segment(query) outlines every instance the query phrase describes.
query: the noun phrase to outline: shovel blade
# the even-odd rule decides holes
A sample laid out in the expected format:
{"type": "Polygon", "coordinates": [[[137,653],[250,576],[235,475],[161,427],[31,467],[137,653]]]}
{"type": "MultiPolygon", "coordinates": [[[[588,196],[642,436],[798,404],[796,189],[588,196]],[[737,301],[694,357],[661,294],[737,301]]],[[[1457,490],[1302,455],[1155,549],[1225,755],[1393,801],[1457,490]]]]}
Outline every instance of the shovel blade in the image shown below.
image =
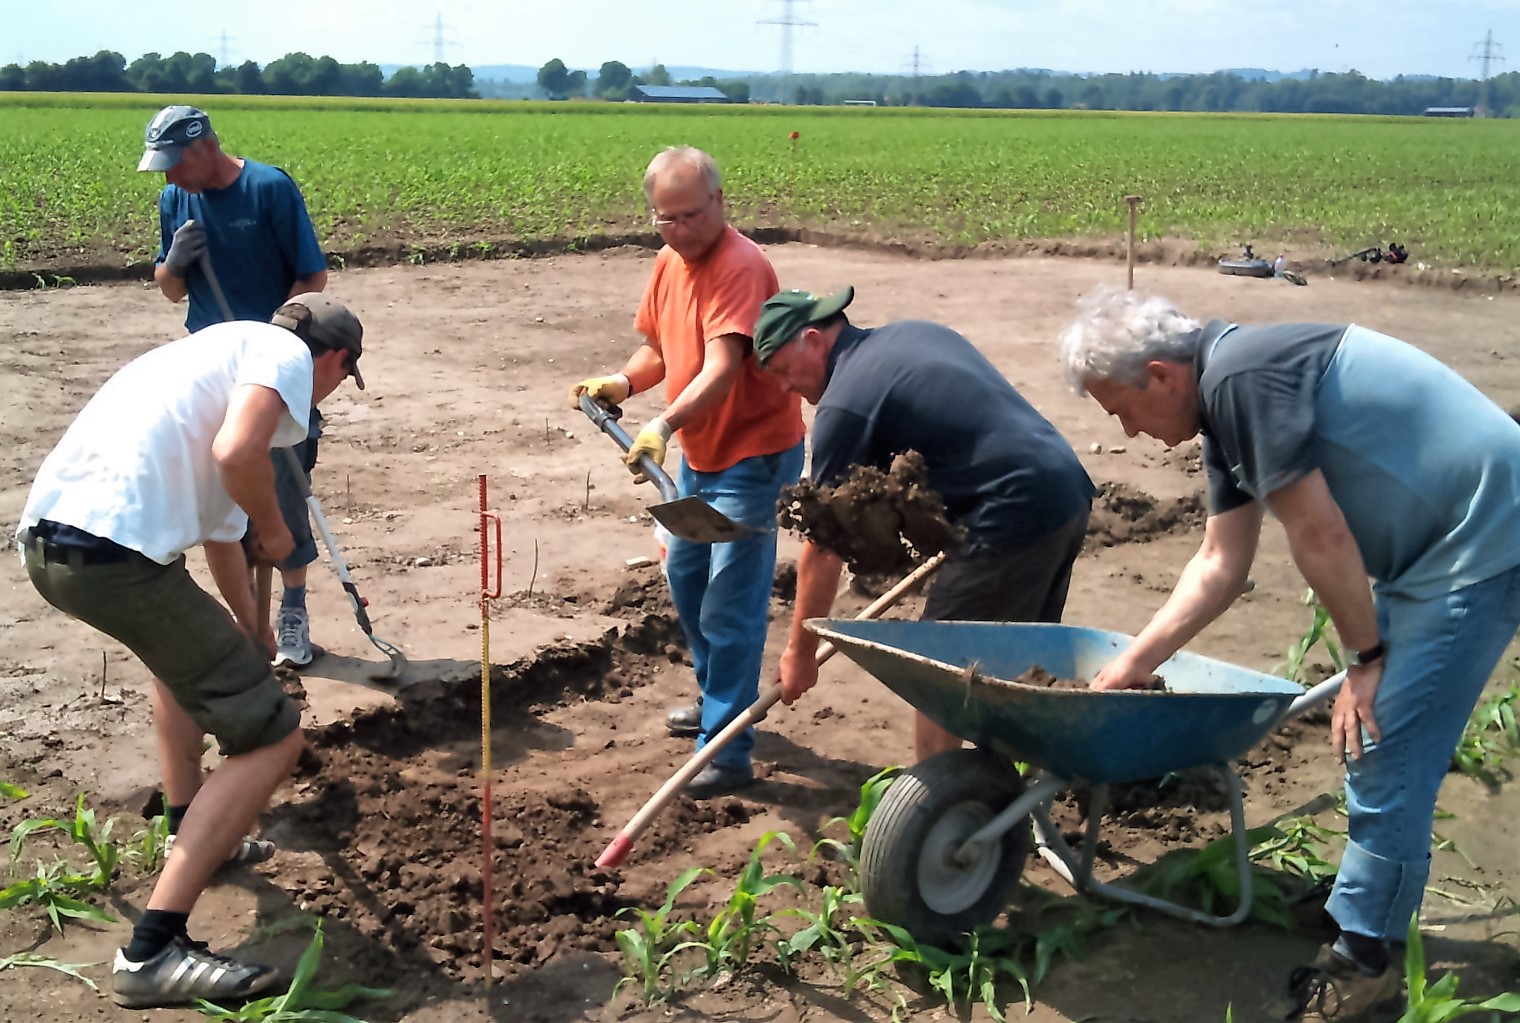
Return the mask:
{"type": "Polygon", "coordinates": [[[689,542],[706,544],[737,541],[753,534],[754,530],[730,519],[699,498],[693,496],[650,507],[651,515],[673,535],[689,542]]]}

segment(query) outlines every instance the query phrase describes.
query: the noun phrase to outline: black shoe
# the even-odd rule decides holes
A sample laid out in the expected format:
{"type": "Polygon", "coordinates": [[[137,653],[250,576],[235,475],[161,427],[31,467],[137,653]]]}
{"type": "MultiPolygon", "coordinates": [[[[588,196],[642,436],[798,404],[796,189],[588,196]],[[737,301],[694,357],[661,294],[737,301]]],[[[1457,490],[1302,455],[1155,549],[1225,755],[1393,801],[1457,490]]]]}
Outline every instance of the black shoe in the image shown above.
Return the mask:
{"type": "Polygon", "coordinates": [[[667,716],[667,728],[670,735],[681,737],[695,737],[701,733],[702,698],[698,697],[694,703],[671,710],[667,716]]]}
{"type": "Polygon", "coordinates": [[[694,799],[706,799],[733,793],[752,785],[755,780],[752,768],[727,767],[715,764],[710,764],[688,782],[685,788],[685,794],[694,799]]]}

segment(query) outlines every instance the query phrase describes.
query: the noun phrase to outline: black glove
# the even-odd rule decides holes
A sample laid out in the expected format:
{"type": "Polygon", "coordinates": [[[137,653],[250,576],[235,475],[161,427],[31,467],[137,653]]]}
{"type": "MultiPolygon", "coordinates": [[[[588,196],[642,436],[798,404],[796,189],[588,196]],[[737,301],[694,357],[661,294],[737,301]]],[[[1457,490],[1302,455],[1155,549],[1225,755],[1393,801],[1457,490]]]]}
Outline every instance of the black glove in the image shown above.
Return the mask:
{"type": "Polygon", "coordinates": [[[206,252],[207,244],[204,227],[192,220],[182,225],[173,235],[172,242],[164,260],[164,265],[170,274],[182,279],[186,277],[190,269],[202,259],[206,252]]]}

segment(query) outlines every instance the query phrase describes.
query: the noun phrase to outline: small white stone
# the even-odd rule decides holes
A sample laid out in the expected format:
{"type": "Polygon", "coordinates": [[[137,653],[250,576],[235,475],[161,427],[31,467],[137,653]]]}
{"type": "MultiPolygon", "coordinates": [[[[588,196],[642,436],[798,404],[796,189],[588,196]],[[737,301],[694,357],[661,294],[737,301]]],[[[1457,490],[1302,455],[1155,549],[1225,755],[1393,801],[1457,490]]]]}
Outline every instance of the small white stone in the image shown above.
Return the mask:
{"type": "Polygon", "coordinates": [[[1093,442],[1089,447],[1089,452],[1093,454],[1100,454],[1104,451],[1102,443],[1097,442],[1093,442]]]}
{"type": "Polygon", "coordinates": [[[428,567],[433,564],[433,560],[429,557],[423,556],[415,559],[414,564],[417,567],[428,567]]]}

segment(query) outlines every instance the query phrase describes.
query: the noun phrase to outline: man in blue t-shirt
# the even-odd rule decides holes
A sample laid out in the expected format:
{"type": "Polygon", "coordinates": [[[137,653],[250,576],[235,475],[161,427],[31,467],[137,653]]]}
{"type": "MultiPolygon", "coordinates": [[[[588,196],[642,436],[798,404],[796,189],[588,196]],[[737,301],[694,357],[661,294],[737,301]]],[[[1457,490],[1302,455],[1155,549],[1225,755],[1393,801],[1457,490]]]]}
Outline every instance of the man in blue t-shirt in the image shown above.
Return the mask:
{"type": "MultiPolygon", "coordinates": [[[[855,326],[843,315],[855,292],[850,288],[822,298],[800,291],[783,291],[765,302],[752,338],[760,366],[817,408],[813,426],[811,479],[821,485],[838,485],[858,466],[886,470],[895,456],[911,450],[924,456],[928,487],[942,497],[949,519],[967,529],[965,545],[948,553],[925,602],[923,620],[1058,622],[1064,609],[1074,561],[1081,549],[1095,489],[1072,448],[965,337],[946,327],[925,321],[906,321],[868,330],[855,326]]],[[[783,699],[788,705],[817,683],[817,636],[802,623],[829,614],[843,562],[835,552],[808,541],[800,558],[793,620],[779,668],[783,699]]],[[[920,713],[916,715],[914,749],[918,761],[961,746],[961,739],[920,713]]]]}
{"type": "Polygon", "coordinates": [[[1294,563],[1328,610],[1351,662],[1332,713],[1332,751],[1346,766],[1349,839],[1327,908],[1341,929],[1337,939],[1291,976],[1287,1019],[1356,1020],[1400,994],[1400,971],[1390,966],[1389,944],[1403,940],[1426,886],[1434,804],[1457,741],[1493,669],[1520,625],[1520,425],[1452,369],[1410,345],[1360,326],[1309,324],[1250,326],[1191,320],[1163,299],[1107,288],[1084,301],[1083,313],[1061,337],[1063,366],[1073,387],[1092,396],[1132,436],[1143,432],[1172,446],[1202,433],[1211,500],[1204,538],[1168,600],[1131,644],[1092,680],[1094,689],[1136,686],[1229,606],[1244,584],[1267,510],[1283,524],[1294,563]]]}
{"type": "MultiPolygon", "coordinates": [[[[209,258],[234,320],[268,321],[274,311],[295,295],[323,291],[327,282],[326,262],[298,187],[282,169],[224,153],[207,114],[193,106],[175,105],[162,109],[147,126],[139,171],[164,172],[167,183],[159,198],[160,247],[154,280],[170,302],[189,298],[185,326],[192,333],[226,318],[202,264],[209,258]]],[[[317,553],[301,488],[287,456],[274,451],[276,486],[286,523],[297,543],[291,555],[280,566],[284,592],[276,619],[277,663],[301,668],[313,660],[306,600],[307,568],[317,553]]],[[[313,407],[307,440],[293,449],[308,481],[316,461],[321,415],[313,407]]]]}

